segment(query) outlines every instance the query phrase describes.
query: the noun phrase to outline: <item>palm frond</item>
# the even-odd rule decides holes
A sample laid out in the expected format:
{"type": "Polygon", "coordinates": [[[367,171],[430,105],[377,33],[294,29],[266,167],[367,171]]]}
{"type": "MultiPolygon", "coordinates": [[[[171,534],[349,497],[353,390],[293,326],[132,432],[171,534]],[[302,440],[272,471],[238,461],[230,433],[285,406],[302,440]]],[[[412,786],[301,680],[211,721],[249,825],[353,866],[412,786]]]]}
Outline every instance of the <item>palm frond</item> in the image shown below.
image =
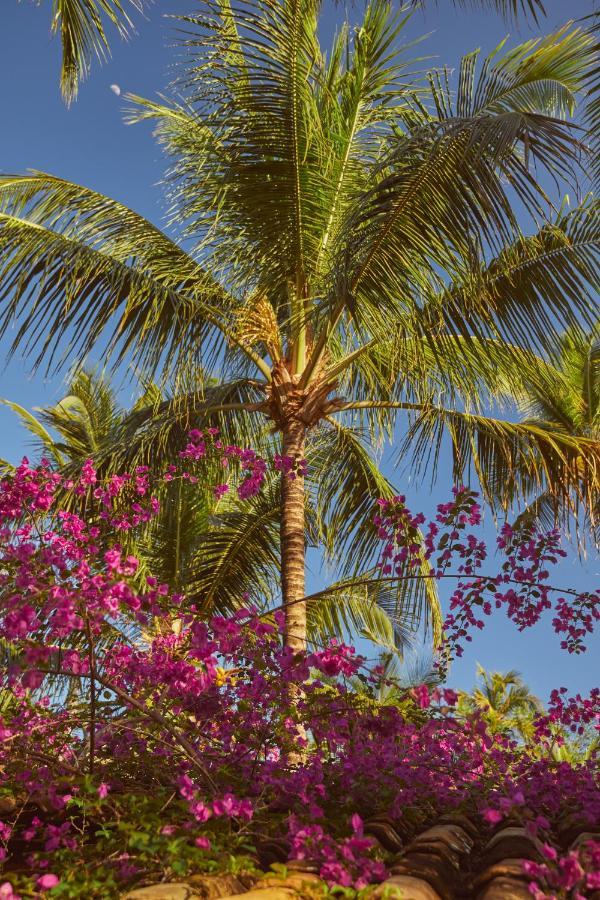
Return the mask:
{"type": "Polygon", "coordinates": [[[316,263],[317,275],[321,274],[318,268],[329,264],[330,249],[343,239],[344,216],[348,208],[368,187],[369,168],[364,164],[379,159],[381,139],[408,111],[421,90],[418,81],[411,75],[410,68],[415,63],[406,54],[413,45],[397,46],[409,18],[404,9],[397,13],[389,3],[376,1],[368,4],[360,29],[351,30],[347,25],[339,32],[334,43],[317,102],[324,134],[334,136],[329,151],[329,161],[323,185],[323,205],[327,215],[319,244],[316,263]]]}
{"type": "Polygon", "coordinates": [[[168,174],[175,219],[200,246],[212,245],[214,234],[219,233],[218,260],[233,282],[267,295],[281,323],[286,322],[291,330],[300,329],[327,272],[330,250],[335,246],[346,209],[366,188],[368,168],[378,156],[381,134],[391,133],[392,125],[418,90],[410,73],[410,63],[400,55],[397,41],[408,17],[383,0],[370,2],[360,27],[341,29],[328,60],[317,43],[317,5],[311,0],[286,0],[256,4],[244,1],[236,4],[204,3],[202,15],[184,17],[184,44],[188,53],[188,69],[176,87],[187,99],[157,103],[136,98],[130,119],[155,119],[158,136],[173,162],[168,174]]]}
{"type": "Polygon", "coordinates": [[[346,571],[355,571],[356,565],[369,565],[377,551],[378,543],[371,521],[377,498],[391,498],[396,492],[390,482],[382,475],[370,449],[367,435],[331,419],[310,437],[307,447],[308,474],[306,487],[313,492],[318,519],[322,524],[326,548],[330,557],[346,571]]]}
{"type": "Polygon", "coordinates": [[[307,597],[307,626],[313,641],[319,644],[325,643],[332,638],[351,640],[359,636],[368,640],[383,650],[395,654],[409,646],[413,635],[411,628],[398,617],[394,620],[379,602],[383,597],[380,584],[366,579],[363,583],[344,582],[332,585],[322,592],[307,597]]]}
{"type": "Polygon", "coordinates": [[[550,491],[546,490],[537,495],[517,516],[513,523],[513,528],[517,531],[534,524],[545,530],[553,529],[560,523],[566,531],[568,526],[568,516],[561,515],[560,505],[555,497],[550,491]]]}
{"type": "Polygon", "coordinates": [[[398,333],[385,342],[381,341],[355,361],[351,369],[340,378],[339,389],[341,395],[331,400],[331,415],[339,415],[346,424],[368,426],[371,439],[380,441],[383,435],[391,437],[399,415],[405,416],[426,406],[465,407],[472,412],[484,412],[492,403],[512,401],[523,396],[527,385],[544,378],[560,380],[554,366],[534,353],[498,339],[430,332],[418,320],[418,328],[424,333],[398,333]],[[369,397],[364,400],[343,399],[360,396],[369,397]]]}
{"type": "Polygon", "coordinates": [[[0,401],[16,413],[24,426],[36,440],[36,445],[39,445],[50,457],[54,461],[59,465],[63,464],[64,460],[56,443],[49,431],[47,430],[42,422],[26,409],[15,402],[5,399],[1,399],[0,401]]]}
{"type": "Polygon", "coordinates": [[[598,439],[599,429],[595,420],[598,406],[600,371],[599,348],[594,332],[583,335],[577,330],[571,329],[563,334],[559,340],[554,364],[535,369],[524,375],[520,391],[516,391],[514,395],[522,417],[551,429],[594,439],[598,439]]]}
{"type": "Polygon", "coordinates": [[[434,646],[441,636],[441,613],[437,593],[422,592],[418,587],[425,580],[416,575],[403,578],[381,578],[377,571],[366,571],[360,577],[348,578],[334,583],[322,591],[307,596],[307,616],[311,628],[315,628],[322,637],[346,637],[359,634],[384,649],[393,652],[410,647],[417,637],[424,621],[432,624],[434,646]]]}
{"type": "Polygon", "coordinates": [[[433,93],[438,117],[445,119],[452,116],[471,117],[475,115],[520,112],[564,117],[574,113],[578,95],[585,86],[595,61],[594,44],[586,30],[567,24],[553,34],[529,40],[500,55],[506,44],[505,39],[484,59],[482,66],[478,69],[479,50],[463,57],[458,75],[458,88],[455,96],[448,91],[446,79],[438,74],[433,75],[433,93]]]}
{"type": "MultiPolygon", "coordinates": [[[[323,310],[329,314],[328,332],[344,309],[373,333],[386,334],[390,316],[400,319],[411,310],[413,296],[427,295],[444,274],[452,281],[459,259],[468,259],[478,245],[484,253],[500,252],[520,235],[515,216],[515,197],[535,216],[543,217],[548,201],[539,172],[546,170],[552,177],[573,180],[583,147],[566,120],[555,117],[565,107],[569,107],[595,60],[592,40],[579,28],[487,58],[477,75],[475,57],[463,65],[457,101],[442,75],[431,76],[431,94],[434,112],[424,112],[397,138],[395,149],[381,167],[377,179],[346,222],[345,241],[337,259],[335,281],[323,310]]],[[[573,301],[573,314],[590,314],[588,298],[573,301]]],[[[504,320],[502,336],[513,341],[516,328],[504,320]]]]}
{"type": "MultiPolygon", "coordinates": [[[[364,436],[356,430],[330,420],[330,427],[321,430],[310,442],[307,449],[308,472],[307,485],[309,490],[313,487],[315,509],[318,523],[323,535],[325,551],[341,573],[347,576],[346,585],[356,578],[362,586],[362,577],[379,553],[380,541],[372,522],[376,499],[393,497],[397,492],[393,486],[380,472],[364,436]]],[[[414,575],[408,572],[395,582],[379,581],[378,599],[392,618],[411,622],[413,628],[431,626],[434,642],[439,641],[441,630],[441,617],[436,584],[430,573],[427,562],[423,560],[420,572],[414,575]]],[[[369,590],[375,587],[368,582],[369,590]]]]}
{"type": "MultiPolygon", "coordinates": [[[[598,441],[600,437],[600,347],[597,327],[584,336],[574,329],[567,331],[560,339],[555,362],[529,374],[524,378],[520,389],[514,395],[520,412],[527,424],[534,424],[548,432],[559,432],[573,437],[598,441]]],[[[525,510],[518,517],[515,524],[535,521],[549,528],[558,523],[566,533],[575,532],[582,551],[590,533],[597,544],[600,509],[600,499],[597,483],[589,487],[590,501],[583,511],[584,515],[573,519],[570,509],[560,502],[560,498],[547,489],[533,498],[525,510]]],[[[580,471],[581,479],[585,479],[585,473],[580,471]]]]}
{"type": "MultiPolygon", "coordinates": [[[[529,17],[536,22],[547,13],[542,0],[453,0],[454,5],[462,9],[483,9],[497,12],[507,19],[512,20],[516,19],[521,15],[529,17]]],[[[411,0],[413,6],[427,6],[430,0],[411,0]]],[[[431,0],[433,4],[439,3],[439,0],[431,0]]]]}
{"type": "MultiPolygon", "coordinates": [[[[586,86],[586,95],[584,109],[584,122],[592,152],[591,167],[591,181],[595,190],[600,184],[600,65],[596,65],[590,73],[586,86]]],[[[582,19],[582,24],[588,29],[598,51],[600,51],[600,11],[596,10],[582,19]]]]}
{"type": "Polygon", "coordinates": [[[188,432],[193,428],[218,427],[226,442],[246,446],[253,446],[268,453],[269,436],[261,410],[264,399],[264,385],[247,379],[218,383],[206,381],[201,372],[188,382],[189,392],[185,391],[168,396],[162,391],[153,392],[137,402],[135,406],[123,419],[117,433],[113,434],[110,445],[103,447],[97,456],[98,464],[112,471],[137,465],[150,465],[154,471],[163,471],[167,465],[177,460],[179,452],[186,446],[188,432]]]}
{"type": "Polygon", "coordinates": [[[115,393],[108,379],[101,373],[85,369],[78,369],[69,379],[68,392],[57,404],[37,410],[42,421],[58,434],[57,447],[70,459],[84,460],[89,457],[95,457],[103,445],[111,443],[121,424],[124,412],[117,401],[115,393]]]}
{"type": "Polygon", "coordinates": [[[133,540],[131,551],[140,560],[139,577],[143,584],[146,576],[151,575],[163,583],[169,584],[174,592],[189,594],[190,586],[197,576],[195,565],[199,546],[210,530],[214,514],[215,500],[209,487],[203,489],[182,479],[178,479],[164,485],[157,493],[160,504],[159,512],[133,540]]]}
{"type": "Polygon", "coordinates": [[[547,491],[567,513],[572,513],[580,506],[593,516],[597,507],[600,479],[600,441],[545,428],[534,422],[514,422],[437,407],[425,408],[415,419],[400,450],[401,454],[409,452],[417,469],[425,464],[436,467],[444,436],[450,438],[454,464],[454,478],[457,483],[469,480],[469,473],[474,470],[485,495],[492,504],[506,509],[513,503],[547,491]]]}
{"type": "Polygon", "coordinates": [[[213,511],[211,528],[199,536],[197,548],[189,562],[185,578],[185,590],[187,599],[208,615],[213,612],[229,612],[250,601],[263,609],[275,598],[279,567],[279,524],[280,502],[278,481],[273,479],[259,495],[242,504],[225,500],[213,511]]]}
{"type": "Polygon", "coordinates": [[[77,96],[80,84],[89,74],[91,62],[94,57],[101,62],[105,61],[111,53],[105,29],[105,21],[113,25],[121,38],[127,37],[133,29],[133,24],[125,7],[129,6],[141,13],[146,0],[129,0],[125,5],[118,0],[53,0],[52,33],[60,35],[62,53],[61,76],[61,90],[65,100],[69,105],[77,96]]]}
{"type": "Polygon", "coordinates": [[[158,118],[160,135],[169,151],[177,153],[172,175],[179,186],[175,191],[178,221],[187,223],[188,234],[207,235],[218,217],[220,232],[230,231],[225,266],[235,259],[238,272],[253,275],[245,279],[280,305],[288,300],[288,283],[294,286],[291,300],[309,271],[317,219],[321,217],[320,190],[315,164],[319,140],[313,83],[321,58],[316,35],[316,5],[313,0],[284,0],[278,3],[205,4],[200,15],[181,17],[185,31],[183,42],[190,60],[181,84],[194,101],[193,126],[187,135],[182,133],[181,121],[163,108],[145,106],[142,112],[158,118]],[[242,237],[244,249],[235,251],[235,233],[242,237]]]}
{"type": "Polygon", "coordinates": [[[573,209],[563,211],[551,222],[545,223],[537,233],[527,236],[519,236],[494,258],[486,262],[477,254],[471,253],[465,263],[464,270],[438,295],[425,302],[414,316],[414,327],[425,339],[432,334],[441,355],[451,350],[455,335],[510,339],[517,346],[556,353],[559,340],[559,324],[580,334],[595,324],[597,316],[597,292],[600,281],[600,221],[598,201],[589,196],[573,209]]]}
{"type": "Polygon", "coordinates": [[[108,336],[107,354],[115,354],[117,362],[126,356],[150,370],[181,357],[197,358],[203,336],[227,331],[231,297],[209,274],[156,227],[126,207],[95,192],[48,175],[36,174],[29,176],[0,176],[0,232],[3,240],[0,261],[0,298],[5,305],[0,318],[1,334],[15,320],[20,326],[10,349],[28,354],[39,347],[36,365],[46,356],[52,360],[67,330],[71,335],[63,355],[83,358],[102,336],[108,336]]]}

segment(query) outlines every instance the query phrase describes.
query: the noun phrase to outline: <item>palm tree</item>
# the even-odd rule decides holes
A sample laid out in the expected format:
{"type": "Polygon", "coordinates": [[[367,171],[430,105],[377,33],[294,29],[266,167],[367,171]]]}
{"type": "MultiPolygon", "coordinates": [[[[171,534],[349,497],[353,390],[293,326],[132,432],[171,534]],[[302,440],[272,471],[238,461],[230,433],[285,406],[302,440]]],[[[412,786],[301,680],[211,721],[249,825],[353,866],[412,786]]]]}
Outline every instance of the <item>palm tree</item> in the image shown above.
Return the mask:
{"type": "MultiPolygon", "coordinates": [[[[182,388],[193,371],[219,372],[219,381],[180,395],[160,410],[163,424],[153,425],[155,408],[147,412],[141,440],[150,459],[158,453],[147,434],[175,420],[220,421],[225,433],[262,439],[269,430],[292,466],[311,452],[310,477],[281,478],[281,575],[288,645],[301,650],[306,640],[305,558],[307,493],[316,497],[321,535],[343,534],[335,552],[348,571],[372,558],[378,541],[364,521],[375,495],[389,495],[392,486],[380,475],[367,443],[392,434],[397,414],[430,414],[443,420],[446,409],[477,409],[530,366],[530,351],[552,352],[558,330],[594,320],[600,224],[593,199],[549,216],[546,172],[559,180],[576,177],[583,148],[568,119],[595,66],[594,41],[576,26],[506,51],[501,46],[480,64],[477,52],[462,59],[455,88],[445,70],[419,75],[397,46],[408,17],[382,0],[371,2],[357,28],[343,27],[326,56],[318,41],[318,7],[313,0],[264,0],[232,6],[220,0],[184,22],[189,63],[178,84],[178,101],[158,103],[138,99],[130,118],[153,120],[171,165],[167,182],[177,242],[128,208],[95,192],[49,175],[5,176],[0,180],[0,327],[19,321],[13,349],[35,353],[37,360],[84,356],[104,337],[103,352],[117,363],[127,358],[147,372],[163,367],[182,388]],[[538,224],[530,236],[520,231],[515,202],[538,224]]],[[[543,487],[562,497],[596,468],[598,444],[559,436],[556,465],[535,467],[543,487]],[[571,463],[576,452],[585,468],[575,476],[571,463]]],[[[543,450],[548,436],[520,425],[526,446],[543,450]]]]}
{"type": "Polygon", "coordinates": [[[84,369],[77,369],[68,380],[67,393],[57,404],[43,408],[36,408],[32,413],[15,402],[5,399],[0,401],[7,405],[19,418],[32,437],[34,450],[37,456],[44,456],[58,469],[70,463],[82,463],[87,459],[95,456],[102,447],[117,440],[124,415],[108,380],[99,373],[84,369]]]}
{"type": "Polygon", "coordinates": [[[480,687],[475,688],[471,694],[460,694],[458,710],[463,714],[479,711],[487,722],[492,733],[518,734],[524,739],[531,735],[534,718],[544,713],[544,707],[540,700],[532,694],[517,671],[511,670],[506,673],[493,672],[489,673],[478,663],[477,668],[477,676],[481,683],[480,687]]]}
{"type": "MultiPolygon", "coordinates": [[[[271,484],[255,502],[242,505],[231,498],[216,500],[209,486],[204,490],[181,479],[170,482],[158,482],[153,489],[160,494],[160,512],[147,527],[135,535],[128,549],[139,557],[141,581],[148,573],[171,585],[174,591],[186,590],[192,601],[204,603],[207,614],[213,611],[224,612],[231,608],[234,592],[237,600],[246,590],[268,599],[277,562],[277,542],[274,489],[271,484]]],[[[31,436],[35,458],[46,457],[55,468],[68,473],[89,458],[102,461],[123,439],[123,431],[139,409],[146,409],[153,398],[160,401],[163,397],[154,384],[146,386],[130,411],[122,408],[106,374],[79,368],[68,380],[66,395],[55,404],[29,411],[15,402],[3,400],[18,416],[31,436]]],[[[70,495],[62,500],[77,504],[78,498],[70,495]]],[[[178,463],[176,449],[167,461],[178,463]]],[[[122,540],[127,541],[130,536],[123,534],[122,540]]],[[[4,468],[13,468],[4,461],[4,468]]]]}
{"type": "MultiPolygon", "coordinates": [[[[152,399],[164,399],[155,385],[148,385],[130,411],[122,408],[107,376],[96,371],[79,369],[69,378],[66,395],[55,404],[29,411],[15,402],[3,400],[18,416],[31,436],[36,458],[46,457],[55,468],[68,473],[88,459],[100,459],[122,440],[123,429],[139,408],[145,409],[152,399]]],[[[209,488],[203,490],[180,479],[175,482],[159,482],[154,488],[160,492],[161,511],[127,548],[140,558],[140,579],[151,573],[177,590],[188,589],[199,580],[199,553],[218,511],[221,516],[219,532],[225,530],[232,544],[244,540],[244,534],[235,534],[235,504],[216,501],[209,488]],[[228,520],[229,528],[223,529],[224,519],[228,520]]],[[[228,607],[226,589],[235,578],[236,590],[243,592],[250,580],[258,582],[263,591],[268,579],[260,577],[261,544],[256,538],[260,533],[267,543],[274,540],[274,527],[263,520],[255,530],[253,552],[254,565],[241,566],[231,573],[232,561],[227,558],[217,561],[212,553],[209,564],[214,575],[207,611],[215,607],[222,612],[228,607]],[[221,572],[217,562],[227,571],[221,572]]],[[[257,510],[252,505],[245,511],[248,524],[257,510]]],[[[77,496],[67,495],[62,502],[79,503],[77,496]]],[[[275,556],[271,550],[270,569],[274,568],[275,556]]],[[[178,462],[175,453],[168,462],[178,462]]],[[[4,461],[4,468],[13,468],[4,461]]],[[[129,541],[126,533],[122,540],[129,541]]]]}

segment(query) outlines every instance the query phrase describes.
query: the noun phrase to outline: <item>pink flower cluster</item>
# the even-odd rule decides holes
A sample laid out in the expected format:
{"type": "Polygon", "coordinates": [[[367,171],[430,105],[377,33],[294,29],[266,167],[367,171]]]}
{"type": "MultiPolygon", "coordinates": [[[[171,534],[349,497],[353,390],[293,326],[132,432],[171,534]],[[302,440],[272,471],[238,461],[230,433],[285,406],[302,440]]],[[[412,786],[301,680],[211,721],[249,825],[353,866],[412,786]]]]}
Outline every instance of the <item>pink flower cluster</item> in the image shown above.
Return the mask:
{"type": "Polygon", "coordinates": [[[329,646],[321,651],[311,653],[308,657],[308,663],[329,677],[342,675],[353,676],[364,662],[364,658],[357,656],[354,646],[346,645],[336,639],[332,639],[329,646]]]}
{"type": "Polygon", "coordinates": [[[588,698],[583,698],[579,693],[574,697],[566,697],[567,690],[564,686],[551,692],[548,710],[548,722],[553,723],[558,723],[569,728],[572,733],[584,734],[586,726],[592,726],[595,730],[600,731],[600,689],[596,688],[592,689],[588,698]]]}
{"type": "Polygon", "coordinates": [[[203,823],[209,820],[212,816],[217,817],[237,818],[249,822],[253,816],[253,809],[251,801],[247,798],[240,799],[230,792],[226,792],[222,797],[205,802],[199,799],[200,789],[187,774],[182,774],[178,780],[178,789],[182,797],[189,802],[190,811],[198,822],[203,823]]]}
{"type": "Polygon", "coordinates": [[[274,466],[275,470],[281,472],[292,480],[298,477],[306,477],[308,469],[308,465],[306,459],[302,458],[296,458],[289,456],[283,456],[279,454],[275,454],[274,459],[274,466]]]}
{"type": "MultiPolygon", "coordinates": [[[[218,428],[208,428],[205,433],[195,428],[189,434],[189,441],[185,448],[179,454],[181,458],[197,462],[211,457],[220,459],[222,467],[227,468],[231,461],[238,461],[242,472],[247,473],[238,486],[237,491],[240,499],[248,499],[259,493],[266,477],[267,465],[264,459],[251,448],[244,448],[234,445],[224,445],[218,436],[218,428]]],[[[217,500],[230,490],[227,483],[217,485],[214,489],[217,500]]]]}
{"type": "Polygon", "coordinates": [[[545,860],[544,864],[526,860],[523,865],[524,873],[532,879],[529,885],[529,890],[534,900],[558,900],[563,897],[569,897],[575,900],[584,900],[592,892],[600,889],[600,842],[591,840],[583,843],[579,848],[560,856],[552,846],[546,843],[542,845],[541,852],[545,860]]]}
{"type": "Polygon", "coordinates": [[[362,818],[355,813],[350,820],[352,835],[341,840],[336,840],[320,824],[304,825],[292,818],[290,825],[291,847],[292,859],[307,860],[320,863],[320,876],[330,884],[360,889],[375,881],[382,881],[386,876],[385,866],[371,856],[375,843],[372,839],[364,835],[362,818]]]}

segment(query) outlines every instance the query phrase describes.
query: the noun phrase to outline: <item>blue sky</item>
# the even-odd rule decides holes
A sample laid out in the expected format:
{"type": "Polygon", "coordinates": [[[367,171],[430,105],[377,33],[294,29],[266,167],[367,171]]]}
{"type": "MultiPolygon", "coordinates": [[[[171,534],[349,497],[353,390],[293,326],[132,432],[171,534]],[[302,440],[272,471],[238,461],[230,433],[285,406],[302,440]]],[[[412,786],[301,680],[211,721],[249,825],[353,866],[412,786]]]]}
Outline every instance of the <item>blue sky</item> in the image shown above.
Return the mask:
{"type": "MultiPolygon", "coordinates": [[[[61,101],[58,88],[59,46],[49,38],[50,0],[39,6],[31,0],[3,0],[0,16],[0,172],[21,172],[33,167],[87,185],[127,204],[160,225],[165,211],[158,183],[164,170],[160,154],[146,125],[125,126],[122,119],[123,101],[109,89],[115,83],[124,91],[152,97],[169,83],[178,51],[174,46],[175,24],[164,15],[189,12],[198,7],[194,0],[158,0],[137,23],[138,33],[129,43],[114,40],[112,59],[102,67],[96,65],[76,104],[67,110],[61,101]]],[[[575,691],[585,691],[598,682],[599,637],[589,643],[588,654],[572,659],[558,649],[558,641],[549,625],[521,635],[503,618],[495,617],[452,671],[452,682],[463,688],[472,685],[476,660],[492,669],[518,668],[534,690],[544,698],[551,687],[563,684],[575,691]]],[[[567,20],[589,14],[598,4],[589,0],[547,0],[548,17],[538,26],[512,27],[487,11],[458,12],[447,0],[439,0],[438,6],[431,2],[427,12],[415,14],[406,33],[412,38],[432,32],[418,51],[433,57],[431,65],[456,65],[461,55],[477,47],[489,52],[507,33],[516,42],[550,31],[567,20]]],[[[0,394],[29,408],[58,399],[62,387],[61,376],[47,379],[40,374],[31,374],[25,360],[15,358],[1,373],[0,394]]],[[[600,566],[597,557],[582,563],[572,553],[557,572],[554,581],[564,587],[595,588],[600,582],[600,566]]],[[[0,407],[1,456],[16,461],[26,450],[25,436],[11,412],[0,407]]],[[[447,499],[449,481],[442,476],[432,495],[427,488],[411,484],[406,473],[395,478],[415,506],[431,511],[436,503],[447,499]]],[[[325,6],[324,33],[331,33],[346,14],[344,3],[325,6]]],[[[313,572],[310,578],[311,589],[323,584],[323,573],[313,572]]],[[[4,360],[9,341],[0,342],[0,360],[4,360]]],[[[387,475],[393,475],[387,453],[383,463],[387,475]]],[[[487,536],[494,535],[489,522],[487,536]]]]}

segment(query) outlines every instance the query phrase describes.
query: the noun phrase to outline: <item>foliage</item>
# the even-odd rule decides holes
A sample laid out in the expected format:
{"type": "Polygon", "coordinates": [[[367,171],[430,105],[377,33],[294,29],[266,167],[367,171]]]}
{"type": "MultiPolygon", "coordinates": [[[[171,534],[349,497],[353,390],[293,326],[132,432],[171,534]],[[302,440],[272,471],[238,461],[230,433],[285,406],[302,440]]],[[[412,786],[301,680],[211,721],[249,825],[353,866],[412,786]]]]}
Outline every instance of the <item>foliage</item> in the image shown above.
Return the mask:
{"type": "MultiPolygon", "coordinates": [[[[17,323],[14,346],[51,366],[101,347],[115,364],[126,359],[147,372],[165,368],[176,389],[172,404],[150,404],[114,452],[113,471],[124,451],[140,465],[149,453],[148,430],[164,448],[178,423],[196,417],[255,447],[269,430],[286,442],[292,424],[315,449],[314,484],[326,483],[318,526],[337,562],[347,567],[369,555],[371,534],[360,527],[376,480],[370,446],[389,436],[398,417],[409,417],[409,449],[424,464],[443,433],[452,436],[458,470],[472,459],[485,488],[491,472],[500,504],[547,491],[559,508],[570,508],[574,495],[587,509],[598,470],[597,440],[481,415],[489,401],[519,392],[527,375],[556,351],[558,333],[566,327],[579,331],[595,324],[599,244],[597,202],[589,196],[571,208],[561,203],[564,186],[584,181],[588,153],[573,125],[577,104],[587,98],[597,82],[597,41],[585,27],[571,26],[509,49],[503,43],[485,58],[471,52],[452,70],[422,71],[404,37],[409,13],[381,0],[370,3],[356,26],[344,25],[326,52],[319,42],[320,5],[312,0],[271,0],[234,4],[216,0],[181,18],[186,63],[170,94],[158,101],[132,97],[131,120],[151,120],[170,163],[166,182],[171,214],[169,235],[117,201],[44,173],[0,178],[0,330],[17,323]],[[337,541],[340,496],[347,547],[337,541]]],[[[543,11],[537,0],[485,2],[510,13],[543,11]]]]}
{"type": "MultiPolygon", "coordinates": [[[[136,583],[137,559],[124,553],[117,539],[159,513],[147,470],[100,479],[90,460],[69,483],[46,465],[33,469],[25,462],[1,482],[2,556],[0,632],[13,651],[5,683],[13,699],[0,720],[3,818],[0,828],[8,897],[48,890],[56,896],[114,896],[123,885],[162,875],[181,876],[191,872],[251,868],[261,856],[261,841],[278,839],[290,858],[315,860],[327,882],[356,890],[385,876],[386,857],[365,833],[363,818],[385,811],[399,821],[407,836],[443,811],[462,809],[490,824],[510,814],[544,837],[557,819],[573,808],[590,824],[600,815],[600,789],[594,757],[575,764],[557,763],[549,752],[555,723],[584,727],[598,721],[600,696],[567,699],[559,690],[538,725],[530,748],[489,730],[480,716],[458,719],[450,711],[459,698],[452,689],[420,687],[395,694],[393,706],[375,700],[389,674],[384,665],[370,673],[353,648],[336,641],[307,653],[295,653],[281,641],[282,610],[263,616],[250,607],[206,623],[199,608],[150,577],[142,590],[136,583]],[[59,499],[65,488],[88,502],[89,520],[60,508],[59,499]],[[351,685],[360,673],[372,691],[353,692],[351,685]],[[164,625],[152,640],[147,627],[157,619],[164,625]],[[118,642],[102,642],[107,632],[120,634],[118,642]],[[115,541],[108,551],[102,538],[112,535],[115,541]],[[49,682],[63,686],[48,697],[49,682]],[[82,687],[75,695],[68,688],[73,681],[82,687]]],[[[470,570],[471,529],[479,517],[473,493],[461,489],[425,529],[424,545],[435,565],[435,577],[450,577],[448,553],[457,555],[460,578],[495,580],[470,570]]],[[[382,500],[375,524],[384,541],[384,566],[400,565],[405,552],[411,566],[421,566],[423,547],[414,543],[423,523],[396,498],[394,505],[382,500]]],[[[239,468],[237,491],[242,497],[260,492],[268,467],[254,451],[223,446],[223,460],[239,468]]],[[[166,472],[172,478],[207,478],[209,436],[195,431],[182,453],[184,470],[166,472]]],[[[529,625],[530,577],[547,587],[538,569],[523,580],[512,561],[508,580],[515,588],[512,609],[525,608],[523,627],[529,625]]],[[[529,536],[532,567],[548,543],[529,536]]],[[[499,547],[517,559],[520,552],[501,534],[499,547]]],[[[451,642],[440,650],[442,663],[452,651],[451,642]]],[[[282,478],[295,477],[282,460],[282,478]]]]}
{"type": "MultiPolygon", "coordinates": [[[[122,544],[139,560],[138,575],[141,585],[148,574],[170,584],[174,590],[184,590],[189,601],[201,603],[205,615],[229,613],[241,604],[244,596],[264,609],[279,593],[280,507],[278,475],[274,460],[261,492],[241,502],[235,491],[213,490],[180,478],[154,480],[154,490],[161,508],[144,527],[122,537],[122,544]]],[[[185,435],[179,420],[165,448],[152,428],[151,411],[167,402],[156,384],[139,388],[140,396],[129,410],[122,408],[106,374],[79,368],[68,380],[66,394],[57,404],[29,412],[14,402],[6,401],[32,436],[32,459],[46,458],[65,476],[72,476],[86,459],[93,456],[99,473],[105,473],[134,432],[143,431],[148,452],[141,459],[154,475],[161,475],[180,460],[179,450],[185,435]]],[[[426,582],[402,592],[364,574],[359,584],[348,578],[308,599],[308,641],[359,634],[393,650],[409,641],[422,618],[433,620],[434,632],[440,632],[439,602],[434,587],[426,582]]],[[[336,471],[330,471],[331,460],[336,460],[349,483],[342,447],[346,434],[331,442],[321,436],[307,444],[306,480],[308,488],[306,502],[307,538],[309,545],[324,544],[332,555],[336,535],[341,541],[347,530],[354,534],[361,517],[368,520],[369,505],[361,490],[356,507],[346,500],[336,471]],[[336,507],[336,515],[325,535],[323,528],[327,507],[336,507]],[[329,488],[336,494],[328,498],[329,488]]],[[[393,489],[356,441],[350,448],[357,465],[370,467],[366,479],[374,494],[393,494],[393,489]]],[[[60,500],[73,512],[82,514],[82,500],[68,492],[60,500]]],[[[266,434],[259,447],[267,459],[274,452],[272,436],[266,434]]],[[[211,477],[217,478],[222,467],[218,460],[213,462],[211,477]]],[[[121,461],[125,468],[131,460],[124,449],[121,461]]],[[[5,471],[13,469],[5,462],[5,471]]]]}
{"type": "MultiPolygon", "coordinates": [[[[110,48],[105,29],[106,20],[115,27],[120,37],[125,38],[132,32],[133,24],[127,11],[128,4],[141,14],[146,4],[145,0],[129,0],[123,4],[118,0],[53,0],[51,27],[52,34],[60,34],[62,57],[60,82],[64,100],[69,104],[77,97],[80,84],[89,73],[93,57],[102,62],[110,55],[110,48]]],[[[520,11],[536,19],[545,12],[541,0],[469,0],[474,5],[488,6],[506,16],[515,18],[520,11]]],[[[465,6],[465,0],[454,0],[458,6],[465,6]]],[[[413,0],[415,5],[422,4],[424,0],[413,0]]]]}
{"type": "MultiPolygon", "coordinates": [[[[110,46],[106,31],[106,24],[113,26],[121,38],[125,38],[133,31],[133,23],[128,13],[134,10],[140,14],[147,4],[145,0],[76,0],[52,0],[51,31],[53,35],[59,35],[61,47],[61,62],[60,85],[63,98],[68,105],[77,98],[80,84],[89,74],[93,58],[103,63],[110,55],[110,46]]],[[[39,4],[42,0],[33,0],[39,4]]]]}
{"type": "MultiPolygon", "coordinates": [[[[585,335],[567,331],[561,338],[555,363],[541,366],[536,371],[525,378],[520,392],[515,395],[522,421],[526,424],[552,434],[560,433],[585,440],[597,440],[600,434],[600,344],[598,326],[585,335]]],[[[575,516],[580,530],[589,529],[597,543],[599,499],[597,493],[599,479],[589,479],[587,489],[590,493],[584,505],[588,512],[587,516],[575,516]]],[[[521,515],[536,518],[547,526],[557,521],[558,509],[554,498],[547,492],[541,492],[521,515]]],[[[506,473],[498,469],[486,473],[492,482],[501,479],[506,473]]],[[[574,457],[571,464],[579,470],[586,464],[574,457]]],[[[563,527],[568,527],[569,521],[564,515],[561,521],[563,527]]],[[[575,502],[570,511],[577,512],[575,502]]]]}
{"type": "Polygon", "coordinates": [[[533,730],[533,720],[544,710],[541,701],[531,693],[518,672],[512,670],[506,673],[493,672],[488,674],[479,664],[477,670],[478,680],[481,686],[474,689],[471,694],[461,694],[458,709],[468,714],[477,710],[481,712],[491,732],[495,733],[499,731],[516,734],[524,738],[533,730]]]}

